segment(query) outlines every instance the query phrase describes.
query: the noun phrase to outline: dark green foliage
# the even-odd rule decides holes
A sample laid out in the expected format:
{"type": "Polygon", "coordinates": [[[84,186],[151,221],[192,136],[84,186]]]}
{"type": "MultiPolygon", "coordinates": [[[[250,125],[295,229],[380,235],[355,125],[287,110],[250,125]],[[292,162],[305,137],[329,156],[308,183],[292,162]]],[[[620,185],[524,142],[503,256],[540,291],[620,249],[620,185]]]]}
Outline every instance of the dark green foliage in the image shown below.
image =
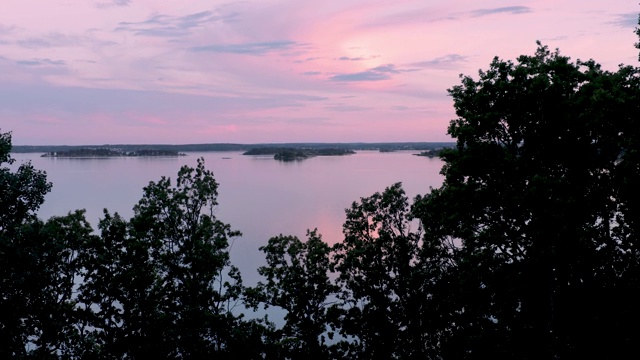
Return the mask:
{"type": "MultiPolygon", "coordinates": [[[[28,162],[20,165],[14,173],[7,167],[0,168],[0,265],[0,307],[3,311],[0,315],[0,358],[24,358],[28,357],[43,358],[72,357],[78,355],[78,345],[82,338],[78,322],[83,315],[81,310],[76,307],[76,280],[80,273],[78,261],[79,254],[91,237],[92,230],[85,219],[83,211],[77,211],[62,217],[53,217],[45,223],[36,218],[35,213],[44,200],[44,195],[52,188],[43,172],[35,170],[28,162]]],[[[9,133],[1,133],[0,138],[0,159],[3,164],[13,162],[10,156],[11,138],[9,133]]]]}
{"type": "MultiPolygon", "coordinates": [[[[34,215],[50,186],[44,173],[34,170],[29,163],[21,165],[14,173],[4,166],[1,170],[2,210],[0,217],[0,273],[2,284],[0,291],[0,305],[4,310],[0,316],[0,357],[5,358],[202,358],[215,356],[219,358],[260,358],[271,336],[269,328],[260,321],[247,321],[233,312],[243,289],[239,272],[229,261],[229,240],[241,234],[215,218],[214,213],[217,203],[217,184],[211,173],[200,159],[196,168],[182,167],[174,187],[168,177],[147,186],[130,222],[106,211],[99,225],[100,235],[96,237],[80,210],[63,217],[54,217],[43,223],[34,215]]],[[[0,134],[0,159],[9,163],[10,134],[0,134]]]]}
{"type": "MultiPolygon", "coordinates": [[[[638,24],[639,26],[635,28],[635,33],[640,39],[640,17],[639,15],[638,24]]],[[[640,50],[640,41],[635,43],[635,47],[640,50]]],[[[638,56],[638,61],[640,61],[640,52],[638,56]]]]}
{"type": "Polygon", "coordinates": [[[276,160],[288,162],[289,161],[294,161],[306,159],[310,157],[311,155],[300,150],[292,149],[286,149],[281,151],[280,151],[274,155],[274,159],[276,160]]]}
{"type": "Polygon", "coordinates": [[[480,72],[478,80],[463,76],[462,84],[450,90],[458,118],[450,123],[449,133],[458,140],[456,149],[443,153],[445,182],[443,186],[426,198],[427,203],[441,214],[434,223],[424,223],[434,232],[458,238],[463,242],[457,257],[460,286],[458,310],[450,349],[455,357],[487,357],[522,358],[599,356],[615,358],[631,346],[630,339],[640,339],[640,334],[627,327],[640,319],[633,303],[637,303],[640,286],[637,280],[638,263],[637,198],[627,186],[638,179],[637,152],[640,83],[637,69],[622,66],[616,73],[604,71],[593,61],[571,63],[569,59],[540,45],[534,56],[519,56],[517,63],[495,59],[488,70],[480,72]]]}
{"type": "Polygon", "coordinates": [[[342,288],[340,298],[343,303],[340,313],[339,324],[340,332],[347,340],[339,344],[346,358],[378,359],[407,358],[422,359],[437,355],[441,333],[437,318],[432,316],[441,297],[434,291],[446,268],[445,258],[446,250],[443,244],[424,237],[419,222],[415,221],[403,189],[398,182],[384,191],[362,199],[360,203],[354,203],[346,213],[347,217],[344,227],[345,240],[335,245],[335,269],[339,274],[337,282],[342,288]]]}
{"type": "Polygon", "coordinates": [[[322,241],[321,236],[314,230],[307,233],[308,240],[304,243],[296,237],[282,235],[269,239],[268,244],[260,248],[266,255],[267,265],[259,268],[258,272],[266,279],[266,283],[259,283],[257,287],[249,290],[255,307],[257,302],[262,302],[265,307],[277,307],[286,310],[284,327],[276,332],[279,355],[286,358],[297,359],[316,358],[314,359],[329,358],[327,340],[333,338],[333,332],[329,331],[329,306],[337,291],[337,287],[329,279],[330,265],[330,247],[322,241]]]}
{"type": "Polygon", "coordinates": [[[3,310],[0,315],[0,357],[14,357],[25,356],[27,339],[33,332],[30,322],[31,312],[30,300],[33,295],[38,295],[39,289],[29,283],[35,276],[30,274],[30,262],[36,263],[40,260],[37,253],[31,251],[29,244],[25,244],[25,234],[32,230],[32,224],[36,223],[35,212],[44,200],[44,195],[49,191],[51,184],[46,181],[46,174],[35,170],[30,164],[21,164],[17,171],[13,172],[5,166],[15,161],[10,157],[11,145],[11,133],[0,133],[0,279],[1,283],[0,292],[0,306],[3,310]]]}
{"type": "Polygon", "coordinates": [[[5,164],[9,165],[15,162],[10,156],[11,146],[11,133],[0,133],[0,231],[5,232],[10,232],[16,230],[18,226],[27,222],[35,218],[35,213],[43,202],[45,194],[49,192],[51,184],[46,181],[46,174],[41,171],[35,170],[30,163],[21,164],[15,172],[12,172],[5,164]]]}
{"type": "Polygon", "coordinates": [[[175,188],[171,186],[169,179],[165,178],[146,187],[142,199],[134,209],[135,214],[131,221],[133,238],[149,246],[149,259],[153,264],[156,276],[150,290],[158,300],[156,311],[158,323],[154,326],[163,329],[160,334],[148,334],[168,348],[170,354],[191,357],[224,352],[227,334],[236,318],[230,314],[234,301],[238,298],[241,285],[238,270],[230,265],[228,250],[230,238],[241,234],[215,218],[214,211],[217,204],[217,185],[211,172],[205,169],[203,161],[199,160],[197,169],[183,167],[178,174],[175,188]]]}
{"type": "Polygon", "coordinates": [[[100,237],[95,239],[89,244],[82,260],[86,273],[79,297],[86,307],[93,310],[85,320],[87,327],[95,329],[90,333],[96,343],[93,350],[96,357],[107,358],[120,358],[127,356],[134,358],[142,356],[146,351],[162,351],[160,346],[155,347],[153,341],[147,338],[159,316],[157,307],[158,297],[154,286],[159,279],[153,261],[149,258],[150,244],[137,240],[129,235],[129,223],[116,214],[112,215],[105,210],[104,217],[99,223],[100,237]]]}
{"type": "Polygon", "coordinates": [[[293,161],[298,161],[317,156],[340,156],[354,154],[356,152],[348,148],[341,147],[337,148],[331,147],[332,148],[322,147],[317,148],[313,147],[293,147],[289,146],[285,147],[278,147],[264,146],[266,147],[253,148],[243,153],[243,155],[274,155],[274,159],[276,160],[288,162],[293,161]]]}
{"type": "Polygon", "coordinates": [[[112,216],[105,210],[105,218],[100,222],[101,239],[90,247],[85,260],[87,275],[83,285],[82,299],[96,311],[89,325],[97,329],[93,334],[97,343],[96,350],[100,356],[143,358],[152,355],[159,358],[199,358],[207,356],[225,356],[235,340],[232,329],[240,325],[241,319],[231,313],[242,289],[240,274],[229,262],[229,239],[241,234],[215,218],[214,211],[217,204],[217,184],[211,172],[205,169],[203,160],[199,160],[196,168],[183,167],[178,174],[176,185],[172,186],[170,179],[164,178],[145,187],[143,197],[134,208],[135,215],[128,223],[117,215],[112,216]]]}

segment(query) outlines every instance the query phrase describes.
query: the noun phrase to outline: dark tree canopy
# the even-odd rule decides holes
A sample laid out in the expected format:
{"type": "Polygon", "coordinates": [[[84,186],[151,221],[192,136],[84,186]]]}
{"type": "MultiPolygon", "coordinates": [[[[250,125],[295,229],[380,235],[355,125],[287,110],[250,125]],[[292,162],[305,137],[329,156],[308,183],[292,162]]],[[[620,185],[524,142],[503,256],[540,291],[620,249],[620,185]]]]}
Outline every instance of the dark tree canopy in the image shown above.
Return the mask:
{"type": "Polygon", "coordinates": [[[640,73],[637,68],[622,66],[615,72],[604,71],[595,61],[576,62],[539,44],[535,55],[519,57],[516,63],[495,58],[488,70],[479,72],[479,79],[463,76],[462,83],[450,90],[458,118],[451,122],[449,133],[458,140],[456,148],[443,154],[445,183],[426,198],[427,206],[439,213],[437,221],[425,223],[433,232],[457,238],[461,243],[457,259],[461,292],[451,348],[456,357],[502,357],[506,358],[577,357],[597,354],[604,358],[623,354],[634,346],[630,339],[638,340],[640,333],[632,329],[640,314],[634,305],[639,300],[638,265],[638,195],[629,187],[638,181],[638,143],[640,112],[640,73]]]}
{"type": "Polygon", "coordinates": [[[444,261],[446,252],[442,244],[432,242],[425,239],[400,183],[396,183],[381,193],[377,193],[353,203],[346,211],[346,220],[343,227],[344,240],[334,246],[335,269],[338,273],[337,283],[342,289],[339,297],[342,302],[339,321],[340,333],[347,339],[353,339],[339,344],[345,358],[380,359],[405,358],[427,358],[438,353],[440,332],[437,319],[431,316],[434,309],[438,307],[439,296],[435,294],[435,284],[441,277],[446,265],[444,261]]]}
{"type": "Polygon", "coordinates": [[[329,359],[328,343],[333,337],[333,332],[329,331],[330,317],[330,306],[338,288],[330,280],[330,246],[323,241],[316,230],[307,232],[307,240],[304,242],[294,236],[281,236],[272,237],[265,246],[259,249],[265,253],[267,264],[258,269],[259,274],[265,278],[266,282],[259,282],[257,287],[248,290],[252,305],[257,308],[258,303],[262,303],[266,309],[276,307],[286,310],[285,323],[275,334],[278,340],[276,341],[277,357],[296,359],[329,359]]]}
{"type": "MultiPolygon", "coordinates": [[[[43,222],[34,215],[51,186],[44,173],[36,170],[29,163],[21,164],[14,173],[7,167],[0,168],[1,203],[0,212],[0,306],[4,309],[0,318],[0,357],[5,358],[202,358],[214,356],[224,358],[256,358],[261,352],[267,328],[259,322],[242,320],[242,315],[231,312],[239,302],[243,287],[238,269],[231,265],[228,252],[230,239],[241,234],[213,216],[217,201],[217,184],[211,171],[205,169],[203,160],[199,160],[196,168],[182,167],[174,185],[168,177],[148,184],[130,222],[106,210],[98,227],[100,234],[96,236],[81,210],[43,222]]],[[[10,164],[10,133],[0,135],[0,160],[10,164]]]]}
{"type": "Polygon", "coordinates": [[[87,252],[85,263],[87,271],[82,297],[92,309],[99,309],[88,325],[95,328],[92,334],[99,345],[100,356],[143,358],[150,356],[161,358],[200,358],[212,356],[227,356],[229,349],[234,346],[233,328],[242,326],[240,318],[230,312],[239,298],[242,287],[239,271],[230,264],[228,251],[230,238],[241,235],[213,216],[217,202],[217,184],[211,172],[205,169],[203,160],[199,160],[196,169],[185,166],[180,169],[175,187],[169,177],[145,186],[143,197],[134,208],[134,216],[128,223],[117,214],[111,215],[105,209],[105,217],[100,223],[101,237],[87,252]]]}

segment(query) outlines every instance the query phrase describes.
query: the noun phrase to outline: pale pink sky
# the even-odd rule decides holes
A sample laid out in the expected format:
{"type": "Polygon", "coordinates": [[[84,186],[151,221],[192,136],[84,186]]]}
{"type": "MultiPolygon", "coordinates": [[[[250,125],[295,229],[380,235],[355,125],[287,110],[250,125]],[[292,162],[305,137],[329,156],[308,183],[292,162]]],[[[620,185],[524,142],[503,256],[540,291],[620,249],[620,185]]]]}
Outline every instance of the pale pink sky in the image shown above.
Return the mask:
{"type": "Polygon", "coordinates": [[[634,30],[640,10],[637,0],[528,1],[414,0],[329,0],[321,1],[283,0],[225,1],[208,0],[170,1],[144,0],[1,0],[0,5],[0,132],[12,131],[14,144],[194,143],[441,141],[451,141],[446,132],[449,121],[456,116],[446,90],[459,83],[459,74],[476,75],[478,69],[486,69],[494,55],[509,60],[521,54],[533,54],[536,39],[574,59],[593,59],[612,71],[621,63],[637,65],[634,30]]]}

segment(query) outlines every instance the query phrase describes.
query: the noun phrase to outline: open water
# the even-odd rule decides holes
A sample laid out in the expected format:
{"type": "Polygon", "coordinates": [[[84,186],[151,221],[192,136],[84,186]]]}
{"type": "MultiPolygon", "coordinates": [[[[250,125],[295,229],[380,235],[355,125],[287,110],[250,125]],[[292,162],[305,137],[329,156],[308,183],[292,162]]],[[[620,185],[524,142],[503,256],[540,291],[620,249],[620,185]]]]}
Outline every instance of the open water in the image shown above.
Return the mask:
{"type": "Polygon", "coordinates": [[[231,251],[232,262],[240,268],[246,284],[252,286],[258,279],[256,269],[264,263],[264,255],[257,249],[266,243],[269,238],[280,234],[297,236],[303,239],[307,229],[317,228],[324,240],[331,244],[341,241],[345,210],[352,202],[381,191],[396,182],[402,182],[407,195],[411,198],[418,194],[427,194],[430,188],[440,186],[443,179],[439,172],[443,164],[441,160],[411,155],[418,152],[403,151],[386,153],[374,151],[361,151],[353,155],[329,157],[316,157],[297,162],[279,162],[268,156],[244,156],[237,152],[213,152],[189,153],[183,157],[96,158],[92,159],[57,158],[42,158],[39,153],[13,154],[17,164],[30,159],[35,168],[45,170],[53,186],[38,214],[44,219],[78,209],[86,209],[87,218],[95,229],[104,207],[129,219],[133,213],[132,208],[142,196],[142,189],[151,181],[156,181],[165,175],[175,180],[179,168],[184,165],[195,167],[199,157],[203,157],[207,168],[212,170],[219,185],[217,217],[243,233],[242,237],[235,239],[231,251]]]}

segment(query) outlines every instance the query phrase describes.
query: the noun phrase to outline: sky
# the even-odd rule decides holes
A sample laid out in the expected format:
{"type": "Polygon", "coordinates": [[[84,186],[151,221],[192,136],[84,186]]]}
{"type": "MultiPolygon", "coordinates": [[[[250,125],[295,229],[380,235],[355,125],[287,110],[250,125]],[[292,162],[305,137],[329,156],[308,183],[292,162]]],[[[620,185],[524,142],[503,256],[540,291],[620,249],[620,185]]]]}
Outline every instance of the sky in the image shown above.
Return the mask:
{"type": "Polygon", "coordinates": [[[11,131],[15,145],[145,144],[451,141],[446,128],[455,115],[447,89],[460,83],[460,74],[475,76],[497,56],[505,60],[536,52],[536,39],[574,60],[594,59],[608,70],[616,70],[620,63],[638,66],[635,31],[640,7],[637,0],[526,1],[508,0],[384,0],[260,0],[238,1],[196,0],[0,0],[0,132],[11,131]]]}

